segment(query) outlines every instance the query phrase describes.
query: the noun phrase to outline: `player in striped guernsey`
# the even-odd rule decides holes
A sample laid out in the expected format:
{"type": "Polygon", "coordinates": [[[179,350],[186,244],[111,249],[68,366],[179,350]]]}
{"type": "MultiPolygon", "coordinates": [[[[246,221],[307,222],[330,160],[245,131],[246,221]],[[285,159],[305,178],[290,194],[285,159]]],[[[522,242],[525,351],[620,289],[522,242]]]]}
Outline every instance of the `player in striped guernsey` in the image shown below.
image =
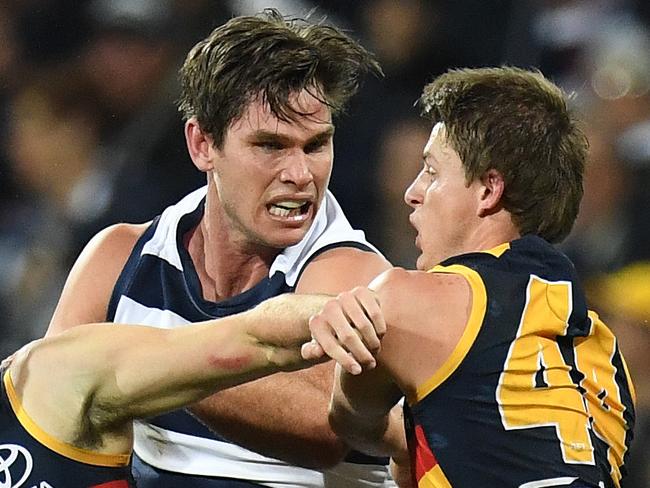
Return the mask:
{"type": "MultiPolygon", "coordinates": [[[[435,124],[423,155],[423,169],[406,192],[405,201],[414,209],[409,219],[418,233],[416,244],[421,250],[416,271],[390,270],[371,284],[378,294],[387,325],[377,369],[356,378],[338,370],[330,416],[334,428],[356,446],[373,453],[396,455],[395,475],[403,485],[424,488],[540,488],[545,487],[620,488],[634,426],[634,390],[615,338],[595,313],[589,310],[572,262],[550,244],[568,235],[578,212],[588,143],[569,113],[563,92],[539,73],[506,67],[449,71],[426,87],[420,102],[435,124]],[[405,417],[411,451],[409,467],[402,438],[388,413],[403,393],[406,397],[405,417]]],[[[343,295],[339,309],[331,309],[313,321],[313,335],[327,346],[331,324],[351,315],[355,301],[343,295]]]]}
{"type": "MultiPolygon", "coordinates": [[[[171,410],[195,401],[215,391],[279,371],[290,371],[313,364],[301,359],[300,348],[310,337],[308,321],[330,298],[323,296],[286,294],[268,300],[251,310],[227,317],[171,330],[135,325],[93,324],[77,327],[62,334],[30,343],[18,352],[0,368],[0,452],[3,486],[49,488],[130,488],[134,485],[129,466],[133,437],[132,420],[171,410]]],[[[339,334],[345,349],[337,359],[353,373],[374,365],[372,352],[378,348],[384,325],[379,320],[376,331],[366,316],[361,316],[357,327],[340,329],[339,334]]],[[[377,316],[378,305],[369,293],[365,299],[367,316],[377,316]]]]}
{"type": "MultiPolygon", "coordinates": [[[[72,270],[47,333],[52,335],[82,323],[104,321],[147,324],[171,328],[241,312],[281,292],[334,293],[367,283],[390,265],[362,235],[351,227],[327,186],[333,165],[334,118],[357,89],[363,72],[380,73],[376,61],[356,42],[333,27],[285,19],[271,9],[258,16],[236,17],[219,27],[190,51],[182,69],[180,107],[186,120],[185,133],[188,151],[196,167],[206,174],[207,184],[166,209],[152,222],[143,225],[119,224],[102,231],[87,245],[72,270]]],[[[192,415],[182,410],[135,425],[135,470],[140,488],[172,486],[332,486],[388,486],[386,460],[349,452],[349,447],[332,432],[327,420],[327,406],[331,392],[333,364],[327,363],[304,371],[275,375],[221,392],[191,407],[192,415]]]]}

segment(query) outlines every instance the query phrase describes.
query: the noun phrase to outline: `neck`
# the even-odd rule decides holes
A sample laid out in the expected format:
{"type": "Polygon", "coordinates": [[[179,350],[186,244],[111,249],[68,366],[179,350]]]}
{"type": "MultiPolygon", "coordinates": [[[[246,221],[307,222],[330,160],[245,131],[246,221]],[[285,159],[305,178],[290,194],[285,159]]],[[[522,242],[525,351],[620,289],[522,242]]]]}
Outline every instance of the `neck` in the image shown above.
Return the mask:
{"type": "Polygon", "coordinates": [[[253,287],[267,276],[271,265],[279,250],[265,248],[259,245],[245,244],[234,236],[231,229],[225,228],[223,216],[208,215],[208,207],[206,213],[197,227],[193,229],[186,240],[186,246],[191,257],[201,284],[203,298],[214,302],[229,298],[239,294],[253,287]]]}
{"type": "Polygon", "coordinates": [[[508,212],[502,211],[489,217],[483,219],[480,225],[476,227],[470,238],[470,242],[469,249],[476,251],[483,251],[488,250],[507,242],[517,239],[521,236],[519,230],[512,221],[511,216],[508,212]]]}

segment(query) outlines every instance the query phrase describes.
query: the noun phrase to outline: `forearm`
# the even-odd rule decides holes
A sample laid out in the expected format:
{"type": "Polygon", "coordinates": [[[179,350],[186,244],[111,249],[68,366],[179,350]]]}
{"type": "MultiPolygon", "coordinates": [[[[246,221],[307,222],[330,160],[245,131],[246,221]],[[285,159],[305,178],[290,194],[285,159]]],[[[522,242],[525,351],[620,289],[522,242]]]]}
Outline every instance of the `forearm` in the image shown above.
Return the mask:
{"type": "Polygon", "coordinates": [[[314,468],[327,468],[337,463],[347,454],[348,448],[332,431],[327,420],[327,407],[331,390],[332,364],[326,363],[298,372],[278,374],[220,392],[192,407],[191,411],[218,433],[242,446],[264,455],[281,459],[293,464],[314,468]]]}
{"type": "Polygon", "coordinates": [[[347,374],[337,367],[332,397],[329,409],[329,420],[334,431],[350,445],[363,452],[380,456],[387,456],[404,459],[408,453],[403,421],[403,413],[401,405],[396,404],[399,398],[399,393],[392,383],[388,383],[384,372],[380,370],[367,372],[358,377],[347,374]]]}
{"type": "Polygon", "coordinates": [[[195,402],[217,390],[239,384],[276,371],[289,370],[306,365],[300,355],[300,345],[310,338],[308,323],[309,317],[321,308],[327,298],[285,295],[268,301],[250,311],[220,319],[168,330],[146,328],[112,326],[113,333],[123,336],[119,341],[116,335],[111,341],[120,346],[112,353],[107,355],[107,371],[116,380],[103,382],[101,392],[105,398],[113,398],[121,405],[110,405],[129,417],[149,416],[195,402]]]}
{"type": "Polygon", "coordinates": [[[399,459],[403,459],[408,456],[408,452],[403,423],[403,414],[401,406],[395,406],[388,413],[373,416],[350,410],[348,406],[344,406],[333,402],[330,408],[329,420],[333,430],[347,442],[351,447],[371,455],[393,457],[399,459]]]}

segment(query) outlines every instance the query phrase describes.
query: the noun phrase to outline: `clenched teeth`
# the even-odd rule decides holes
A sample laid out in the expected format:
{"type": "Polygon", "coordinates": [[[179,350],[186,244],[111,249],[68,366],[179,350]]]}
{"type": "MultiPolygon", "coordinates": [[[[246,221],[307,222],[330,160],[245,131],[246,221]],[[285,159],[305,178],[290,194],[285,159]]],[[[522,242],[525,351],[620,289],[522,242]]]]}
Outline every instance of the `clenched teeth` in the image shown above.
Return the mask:
{"type": "Polygon", "coordinates": [[[288,217],[290,216],[295,217],[300,215],[304,213],[308,207],[309,203],[308,202],[288,201],[282,201],[275,204],[269,205],[269,212],[273,215],[283,217],[288,217]]]}
{"type": "Polygon", "coordinates": [[[307,202],[289,201],[283,201],[275,204],[273,205],[276,206],[292,209],[302,207],[307,202]]]}

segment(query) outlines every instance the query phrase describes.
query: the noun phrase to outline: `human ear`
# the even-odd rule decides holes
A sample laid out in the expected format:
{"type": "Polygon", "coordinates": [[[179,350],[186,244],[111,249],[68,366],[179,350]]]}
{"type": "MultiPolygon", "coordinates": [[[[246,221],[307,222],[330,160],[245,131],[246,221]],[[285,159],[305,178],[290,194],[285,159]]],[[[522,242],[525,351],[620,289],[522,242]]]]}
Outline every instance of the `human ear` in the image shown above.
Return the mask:
{"type": "Polygon", "coordinates": [[[202,130],[196,118],[193,117],[186,121],[184,130],[187,147],[191,158],[195,165],[200,171],[205,172],[211,171],[213,168],[211,152],[212,142],[212,138],[202,130]]]}
{"type": "Polygon", "coordinates": [[[501,207],[501,202],[505,189],[505,184],[503,176],[498,170],[492,168],[485,172],[481,178],[481,182],[479,194],[479,216],[485,216],[497,212],[501,207]]]}

